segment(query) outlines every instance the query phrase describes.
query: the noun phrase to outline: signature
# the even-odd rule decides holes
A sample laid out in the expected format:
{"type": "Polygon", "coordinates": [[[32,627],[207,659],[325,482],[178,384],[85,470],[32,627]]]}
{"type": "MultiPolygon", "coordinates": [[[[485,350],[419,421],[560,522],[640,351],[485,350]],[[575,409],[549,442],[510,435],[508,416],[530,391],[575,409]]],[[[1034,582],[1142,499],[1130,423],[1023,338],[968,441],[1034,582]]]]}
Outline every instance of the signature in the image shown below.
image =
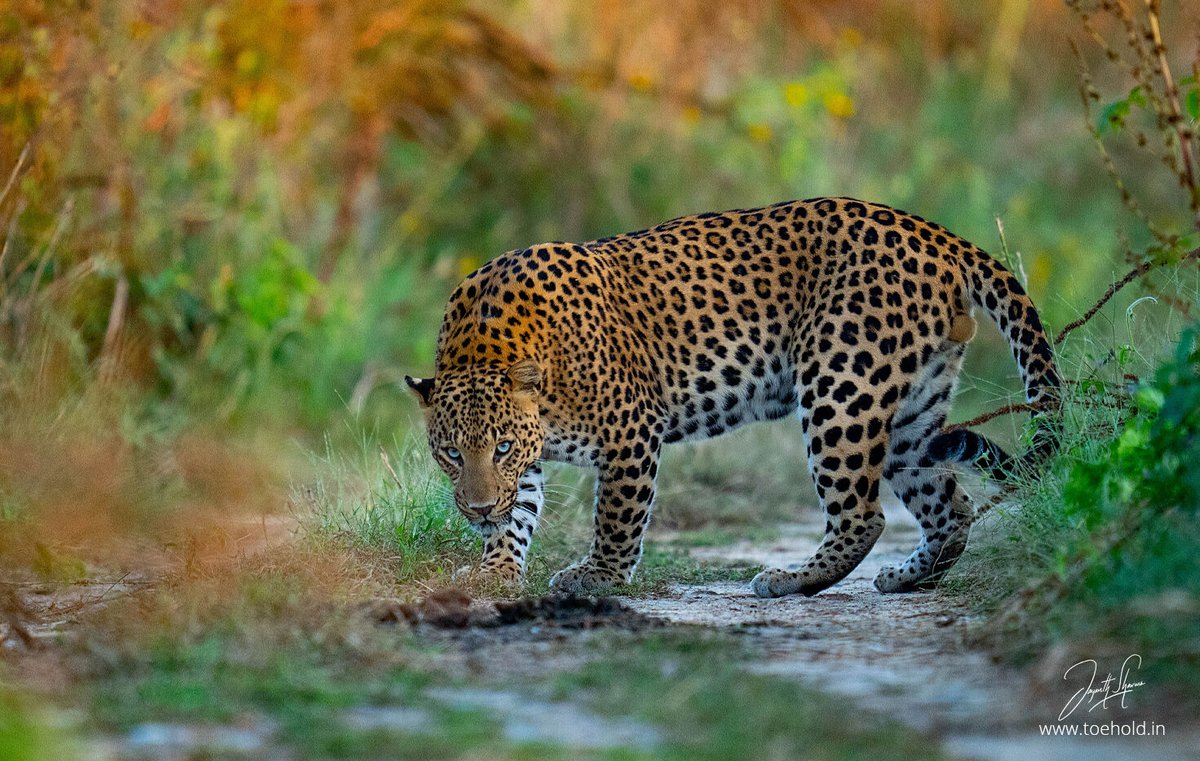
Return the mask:
{"type": "Polygon", "coordinates": [[[1086,685],[1082,687],[1069,698],[1058,718],[1061,721],[1073,714],[1080,706],[1085,706],[1089,712],[1099,707],[1107,709],[1110,701],[1117,701],[1122,709],[1126,708],[1126,697],[1136,689],[1145,685],[1142,681],[1130,681],[1130,672],[1140,669],[1143,660],[1139,654],[1132,654],[1126,658],[1115,677],[1110,671],[1103,679],[1098,678],[1098,665],[1095,659],[1085,659],[1069,667],[1064,673],[1064,680],[1068,680],[1074,671],[1077,675],[1087,674],[1090,666],[1090,675],[1086,685]]]}

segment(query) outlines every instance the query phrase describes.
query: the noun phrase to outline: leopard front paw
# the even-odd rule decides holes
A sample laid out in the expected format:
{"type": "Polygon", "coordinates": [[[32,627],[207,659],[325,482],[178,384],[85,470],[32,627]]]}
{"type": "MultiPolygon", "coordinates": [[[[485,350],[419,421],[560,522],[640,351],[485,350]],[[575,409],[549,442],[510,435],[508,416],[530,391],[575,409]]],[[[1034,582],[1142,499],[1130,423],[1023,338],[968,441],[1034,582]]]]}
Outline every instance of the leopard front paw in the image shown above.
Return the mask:
{"type": "Polygon", "coordinates": [[[874,585],[880,593],[898,593],[912,591],[914,587],[913,580],[907,577],[899,566],[887,565],[881,567],[874,579],[874,585]]]}
{"type": "Polygon", "coordinates": [[[457,584],[498,584],[507,587],[520,587],[523,583],[523,573],[521,568],[514,564],[497,564],[483,563],[478,565],[463,566],[452,573],[451,580],[457,584]]]}
{"type": "Polygon", "coordinates": [[[611,570],[597,566],[587,561],[583,561],[560,571],[553,576],[549,583],[551,588],[559,592],[567,594],[594,594],[606,592],[618,585],[628,583],[628,579],[620,574],[611,570]]]}
{"type": "Polygon", "coordinates": [[[780,569],[767,569],[757,574],[751,581],[751,588],[758,597],[769,598],[780,597],[801,591],[801,582],[797,572],[780,569]]]}

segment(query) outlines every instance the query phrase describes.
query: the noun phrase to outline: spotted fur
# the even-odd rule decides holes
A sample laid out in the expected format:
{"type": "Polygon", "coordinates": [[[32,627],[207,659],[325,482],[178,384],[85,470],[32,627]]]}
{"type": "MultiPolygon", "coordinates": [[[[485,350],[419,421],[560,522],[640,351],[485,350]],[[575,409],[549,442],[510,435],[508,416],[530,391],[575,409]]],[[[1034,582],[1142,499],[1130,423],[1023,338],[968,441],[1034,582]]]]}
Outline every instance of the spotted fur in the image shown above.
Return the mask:
{"type": "Polygon", "coordinates": [[[1016,279],[983,251],[935,224],[891,208],[844,198],[823,198],[675,219],[653,228],[581,244],[549,243],[503,254],[468,277],[450,297],[439,338],[434,379],[410,381],[424,405],[432,454],[454,481],[457,506],[486,536],[483,570],[519,579],[542,500],[539,460],[557,460],[592,468],[598,473],[593,538],[586,558],[556,574],[551,583],[563,592],[595,591],[629,581],[641,556],[663,444],[714,437],[746,423],[799,413],[810,469],[826,520],[825,537],[811,558],[794,570],[766,569],[751,582],[758,595],[815,594],[842,579],[862,561],[884,529],[879,486],[885,477],[921,525],[923,539],[907,561],[880,571],[875,584],[882,592],[905,591],[929,584],[954,563],[964,546],[973,516],[971,501],[943,461],[970,459],[972,439],[940,436],[966,345],[974,333],[973,310],[979,306],[997,323],[1010,345],[1031,403],[1056,400],[1059,378],[1039,315],[1016,279]]]}

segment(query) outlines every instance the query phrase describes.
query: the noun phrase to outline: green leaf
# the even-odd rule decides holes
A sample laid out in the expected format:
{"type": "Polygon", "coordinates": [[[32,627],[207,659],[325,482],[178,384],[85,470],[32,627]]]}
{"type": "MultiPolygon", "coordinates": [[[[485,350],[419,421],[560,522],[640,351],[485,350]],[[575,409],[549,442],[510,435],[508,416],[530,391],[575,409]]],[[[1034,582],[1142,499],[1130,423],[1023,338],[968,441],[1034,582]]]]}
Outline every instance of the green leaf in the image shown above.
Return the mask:
{"type": "Polygon", "coordinates": [[[1149,413],[1155,413],[1162,409],[1163,404],[1165,400],[1165,396],[1162,391],[1157,388],[1150,386],[1139,388],[1136,393],[1134,399],[1140,410],[1149,413]]]}
{"type": "Polygon", "coordinates": [[[1106,131],[1119,132],[1130,113],[1133,106],[1144,108],[1147,104],[1147,100],[1141,86],[1134,86],[1126,97],[1110,104],[1102,110],[1097,125],[1097,130],[1102,133],[1106,131]]]}
{"type": "Polygon", "coordinates": [[[1101,133],[1110,132],[1119,132],[1123,126],[1130,110],[1130,103],[1126,98],[1109,104],[1101,111],[1097,124],[1097,130],[1101,133]]]}
{"type": "Polygon", "coordinates": [[[1119,366],[1124,367],[1128,366],[1130,360],[1134,355],[1134,350],[1132,346],[1128,344],[1123,344],[1116,347],[1116,357],[1119,366]]]}

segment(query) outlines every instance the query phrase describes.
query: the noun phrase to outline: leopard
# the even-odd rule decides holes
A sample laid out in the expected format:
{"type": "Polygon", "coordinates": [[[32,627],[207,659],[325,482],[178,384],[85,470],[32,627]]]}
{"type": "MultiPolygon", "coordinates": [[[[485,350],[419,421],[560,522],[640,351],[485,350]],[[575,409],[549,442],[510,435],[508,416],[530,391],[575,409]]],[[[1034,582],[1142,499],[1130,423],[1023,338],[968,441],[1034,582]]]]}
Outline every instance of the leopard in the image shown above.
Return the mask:
{"type": "Polygon", "coordinates": [[[545,500],[544,462],[561,462],[590,469],[596,474],[591,543],[585,557],[552,576],[550,588],[566,594],[598,594],[630,583],[643,553],[664,445],[716,437],[752,422],[798,416],[810,474],[824,520],[824,536],[810,558],[788,568],[765,568],[750,581],[751,592],[761,597],[817,594],[842,580],[862,562],[885,529],[880,488],[885,481],[920,525],[919,544],[904,561],[881,567],[873,581],[879,593],[907,592],[934,587],[963,553],[977,509],[959,481],[963,463],[1001,474],[1045,456],[1054,447],[1052,416],[1059,403],[1061,380],[1046,331],[1031,299],[1012,272],[977,246],[920,216],[855,198],[825,197],[677,218],[649,228],[581,243],[548,242],[501,254],[467,276],[450,295],[437,337],[434,375],[406,378],[422,409],[431,455],[452,481],[455,507],[483,537],[483,556],[473,573],[519,586],[545,500]],[[1010,347],[1034,418],[1030,446],[1018,457],[973,430],[945,425],[967,345],[976,333],[976,308],[992,319],[1010,347]]]}

